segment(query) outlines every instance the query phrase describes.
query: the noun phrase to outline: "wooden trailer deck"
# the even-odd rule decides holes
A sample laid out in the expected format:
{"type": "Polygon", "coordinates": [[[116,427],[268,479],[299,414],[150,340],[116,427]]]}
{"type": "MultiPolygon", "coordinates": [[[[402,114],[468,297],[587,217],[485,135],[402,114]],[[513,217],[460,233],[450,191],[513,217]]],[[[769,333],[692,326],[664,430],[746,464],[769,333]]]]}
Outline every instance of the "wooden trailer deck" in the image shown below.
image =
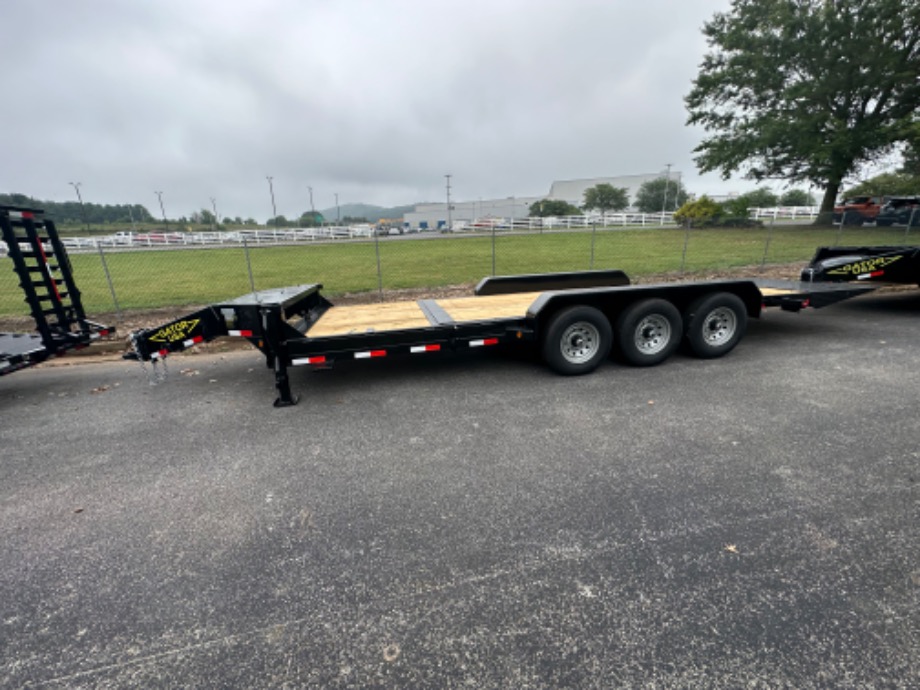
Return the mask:
{"type": "Polygon", "coordinates": [[[791,288],[781,288],[760,286],[759,289],[762,295],[767,296],[790,295],[797,294],[801,291],[791,288]]]}
{"type": "MultiPolygon", "coordinates": [[[[541,292],[528,292],[497,295],[380,303],[376,304],[332,307],[310,328],[306,335],[311,338],[326,337],[416,329],[461,322],[475,323],[508,318],[523,318],[541,292]],[[442,320],[435,319],[432,314],[441,311],[442,320]]],[[[797,289],[760,286],[760,291],[765,296],[776,296],[797,294],[797,289]]]]}
{"type": "Polygon", "coordinates": [[[366,305],[330,307],[308,331],[306,335],[310,338],[360,334],[424,328],[454,322],[483,322],[497,319],[514,318],[523,318],[540,292],[510,294],[457,298],[394,302],[366,305]],[[439,312],[442,318],[435,318],[439,312]]]}

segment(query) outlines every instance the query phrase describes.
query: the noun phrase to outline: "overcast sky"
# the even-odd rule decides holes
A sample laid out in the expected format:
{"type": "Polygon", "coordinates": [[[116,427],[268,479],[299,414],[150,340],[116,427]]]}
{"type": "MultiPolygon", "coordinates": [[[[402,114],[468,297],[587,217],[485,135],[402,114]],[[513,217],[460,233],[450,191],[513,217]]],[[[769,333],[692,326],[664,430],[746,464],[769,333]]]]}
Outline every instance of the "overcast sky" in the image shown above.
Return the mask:
{"type": "Polygon", "coordinates": [[[451,173],[454,200],[545,195],[553,180],[649,173],[673,163],[691,193],[720,193],[750,189],[754,183],[699,176],[691,158],[702,132],[687,127],[683,101],[707,46],[699,29],[715,12],[729,8],[729,0],[84,0],[0,0],[0,25],[3,29],[0,190],[60,201],[75,198],[70,182],[81,182],[85,200],[102,203],[141,203],[159,216],[155,191],[160,190],[171,218],[208,207],[215,196],[220,214],[265,219],[272,215],[267,175],[272,176],[278,212],[290,218],[310,209],[308,185],[318,210],[349,201],[391,205],[444,200],[445,173],[451,173]]]}

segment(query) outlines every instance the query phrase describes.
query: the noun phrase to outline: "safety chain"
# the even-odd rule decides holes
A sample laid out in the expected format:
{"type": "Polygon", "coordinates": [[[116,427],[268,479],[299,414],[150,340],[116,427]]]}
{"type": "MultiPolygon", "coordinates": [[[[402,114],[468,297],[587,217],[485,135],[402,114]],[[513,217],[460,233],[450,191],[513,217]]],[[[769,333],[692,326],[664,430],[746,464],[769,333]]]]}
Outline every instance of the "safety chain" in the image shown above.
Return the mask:
{"type": "Polygon", "coordinates": [[[152,359],[151,360],[149,369],[140,350],[136,333],[131,333],[129,337],[132,348],[141,367],[148,381],[151,386],[166,382],[168,378],[168,369],[165,356],[152,359]]]}

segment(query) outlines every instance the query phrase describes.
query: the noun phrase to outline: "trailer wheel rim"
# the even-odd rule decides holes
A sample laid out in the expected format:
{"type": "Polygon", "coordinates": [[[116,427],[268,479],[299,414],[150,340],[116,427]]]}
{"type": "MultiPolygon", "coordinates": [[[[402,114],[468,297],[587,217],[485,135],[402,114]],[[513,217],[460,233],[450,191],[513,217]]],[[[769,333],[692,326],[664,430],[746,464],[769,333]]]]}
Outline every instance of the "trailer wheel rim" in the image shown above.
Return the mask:
{"type": "Polygon", "coordinates": [[[571,324],[563,331],[560,341],[561,354],[566,361],[573,364],[581,364],[591,360],[597,353],[601,346],[601,338],[600,333],[596,326],[588,322],[582,321],[571,324]]]}
{"type": "Polygon", "coordinates": [[[671,323],[664,315],[656,314],[651,314],[644,317],[636,326],[634,341],[637,350],[645,355],[656,355],[667,347],[671,341],[672,333],[671,323]]]}
{"type": "Polygon", "coordinates": [[[738,328],[738,320],[734,311],[727,307],[718,307],[710,312],[706,317],[703,323],[703,339],[709,346],[720,346],[725,344],[733,338],[738,328]]]}

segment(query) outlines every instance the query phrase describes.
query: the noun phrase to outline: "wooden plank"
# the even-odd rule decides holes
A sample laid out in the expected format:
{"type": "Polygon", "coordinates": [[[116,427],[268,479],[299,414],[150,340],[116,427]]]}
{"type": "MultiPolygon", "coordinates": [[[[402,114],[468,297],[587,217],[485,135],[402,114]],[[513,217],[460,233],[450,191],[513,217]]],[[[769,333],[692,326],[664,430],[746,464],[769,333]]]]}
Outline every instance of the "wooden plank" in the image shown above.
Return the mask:
{"type": "MultiPolygon", "coordinates": [[[[407,301],[354,306],[332,307],[310,328],[306,335],[311,338],[383,332],[431,327],[431,323],[417,303],[407,301]]],[[[504,318],[517,318],[525,316],[527,309],[540,293],[539,292],[436,300],[438,305],[456,322],[485,321],[504,318]]]]}
{"type": "Polygon", "coordinates": [[[448,313],[455,322],[468,321],[484,321],[494,319],[524,317],[528,308],[541,293],[536,292],[449,299],[437,299],[437,304],[448,313]]]}
{"type": "Polygon", "coordinates": [[[770,296],[792,294],[796,294],[799,292],[793,289],[779,288],[762,287],[759,288],[762,295],[766,296],[770,296]]]}
{"type": "Polygon", "coordinates": [[[318,337],[379,332],[429,327],[430,323],[417,303],[408,301],[354,306],[332,307],[306,332],[308,337],[318,337]]]}

